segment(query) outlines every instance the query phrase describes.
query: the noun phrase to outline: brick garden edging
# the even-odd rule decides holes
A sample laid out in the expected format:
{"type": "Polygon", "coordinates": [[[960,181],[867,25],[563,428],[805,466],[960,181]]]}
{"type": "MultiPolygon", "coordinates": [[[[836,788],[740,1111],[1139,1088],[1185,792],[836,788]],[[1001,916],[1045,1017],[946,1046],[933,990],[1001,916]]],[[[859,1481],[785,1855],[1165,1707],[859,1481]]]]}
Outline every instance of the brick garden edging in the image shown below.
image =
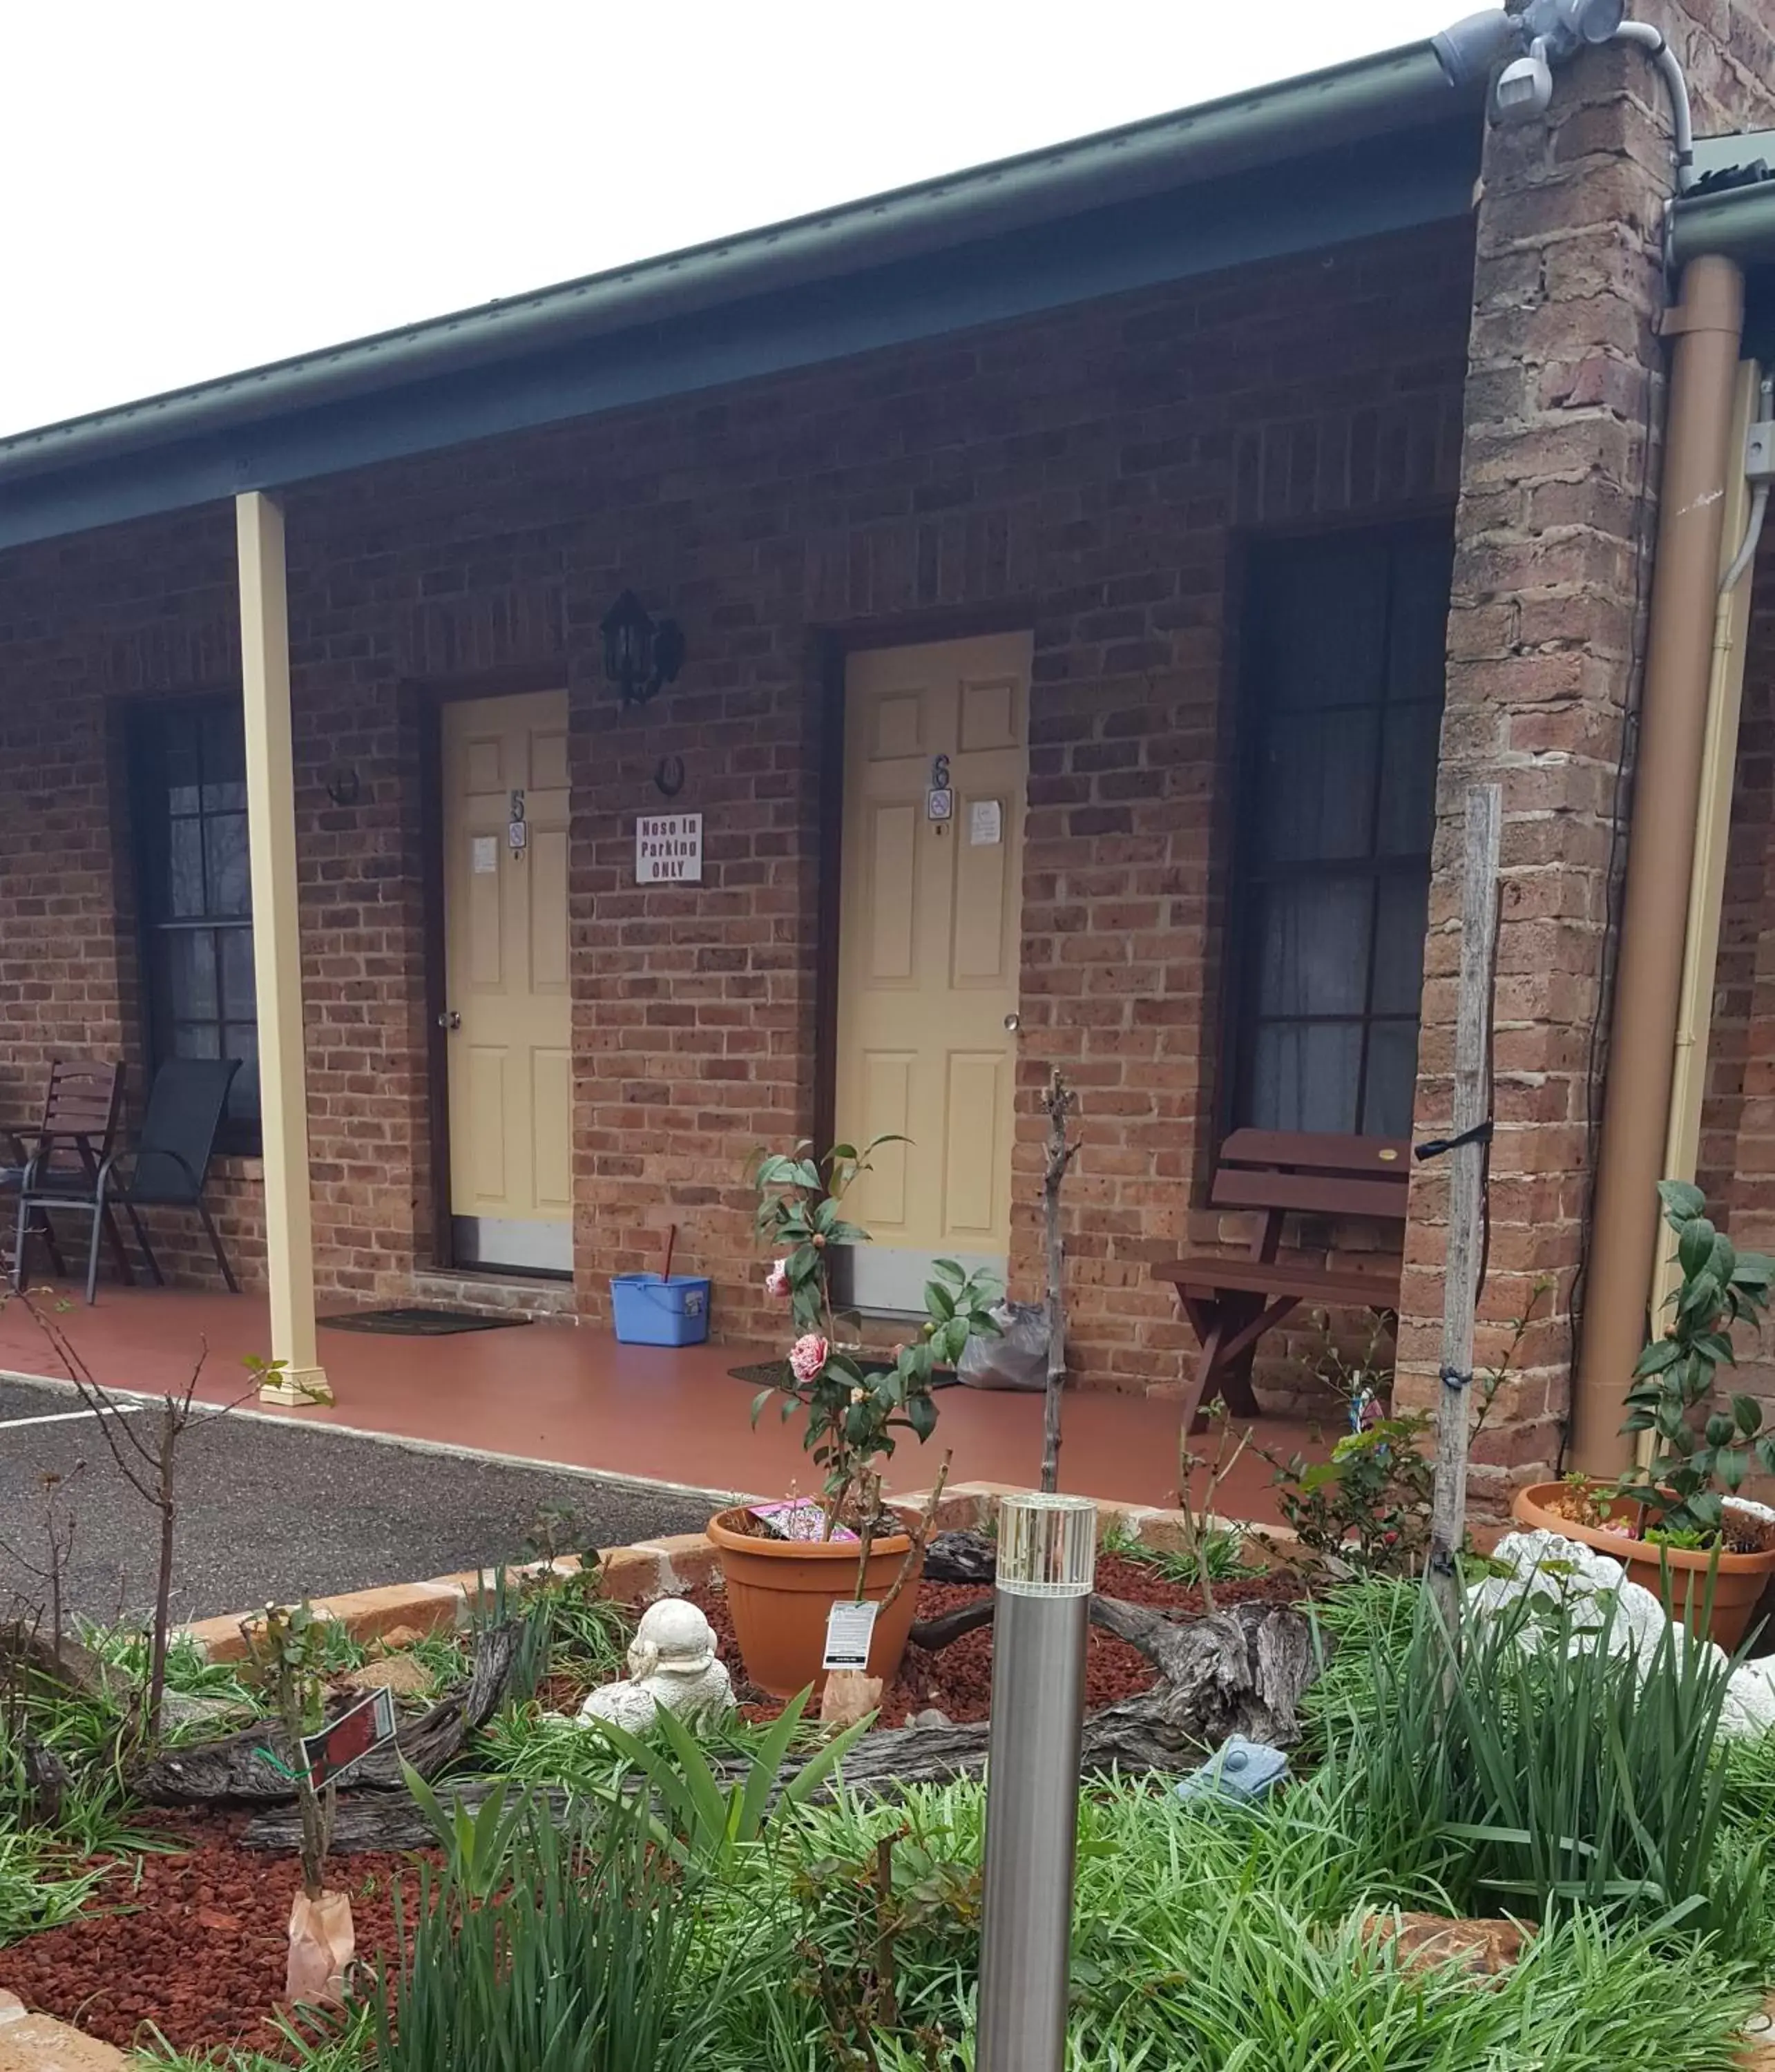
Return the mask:
{"type": "MultiPolygon", "coordinates": [[[[400,1627],[425,1634],[461,1626],[497,1572],[490,1568],[311,1599],[314,1612],[341,1622],[353,1638],[368,1642],[400,1627]]],[[[701,1532],[664,1536],[599,1552],[605,1593],[616,1602],[635,1605],[709,1582],[721,1572],[717,1551],[701,1532]]],[[[1182,1511],[1096,1500],[1099,1540],[1116,1533],[1159,1552],[1179,1552],[1188,1539],[1187,1516],[1182,1511]]],[[[937,1507],[935,1523],[939,1530],[981,1529],[990,1522],[999,1498],[1027,1486],[975,1481],[947,1489],[937,1507]]],[[[246,1653],[240,1622],[255,1615],[257,1609],[191,1622],[179,1630],[214,1662],[239,1659],[246,1653]]],[[[1261,1557],[1264,1541],[1291,1542],[1295,1535],[1282,1527],[1251,1527],[1239,1521],[1210,1518],[1207,1523],[1247,1531],[1252,1552],[1261,1557]]],[[[565,1556],[553,1564],[512,1564],[505,1572],[515,1580],[535,1576],[551,1567],[559,1574],[576,1574],[581,1565],[577,1556],[565,1556]]],[[[713,1490],[708,1493],[711,1516],[734,1498],[713,1490]]],[[[894,1500],[905,1507],[922,1507],[927,1492],[913,1492],[894,1500]]]]}

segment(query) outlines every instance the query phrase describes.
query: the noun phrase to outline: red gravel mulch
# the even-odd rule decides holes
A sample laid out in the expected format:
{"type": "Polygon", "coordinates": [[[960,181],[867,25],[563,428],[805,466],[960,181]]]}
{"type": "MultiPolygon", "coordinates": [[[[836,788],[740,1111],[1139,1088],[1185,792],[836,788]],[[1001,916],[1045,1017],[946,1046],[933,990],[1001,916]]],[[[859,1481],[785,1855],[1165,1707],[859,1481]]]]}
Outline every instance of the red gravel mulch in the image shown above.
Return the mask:
{"type": "MultiPolygon", "coordinates": [[[[49,2013],[119,2047],[147,2040],[150,2025],[180,2050],[200,2051],[228,2045],[283,2055],[283,2043],[269,2021],[284,1989],[290,1904],[301,1884],[294,1858],[270,1858],[235,1846],[244,1816],[164,1815],[144,1823],[154,1833],[190,1843],[187,1853],[135,1856],[120,1862],[95,1906],[111,1908],[0,1950],[0,1987],[17,1994],[31,2009],[49,2013]]],[[[359,1958],[393,1946],[392,1885],[404,1879],[409,1907],[417,1894],[412,1856],[355,1855],[335,1860],[328,1883],[350,1893],[359,1958]]]]}
{"type": "MultiPolygon", "coordinates": [[[[933,1654],[910,1647],[899,1676],[883,1696],[879,1725],[900,1727],[927,1708],[941,1711],[955,1724],[983,1721],[988,1716],[992,1674],[992,1629],[988,1625],[933,1654]]],[[[1132,1646],[1093,1626],[1087,1647],[1087,1708],[1092,1712],[1143,1692],[1157,1680],[1153,1665],[1132,1646]]],[[[1099,1593],[1188,1616],[1200,1616],[1202,1608],[1199,1591],[1170,1581],[1150,1564],[1103,1554],[1097,1564],[1096,1587],[1099,1593]]],[[[747,1684],[725,1595],[718,1589],[700,1588],[688,1593],[714,1626],[746,1716],[757,1720],[776,1716],[783,1704],[747,1684]]],[[[1297,1575],[1280,1572],[1214,1586],[1217,1606],[1246,1601],[1291,1602],[1305,1594],[1305,1585],[1297,1575]]],[[[924,1582],[918,1588],[918,1618],[922,1622],[991,1597],[989,1588],[924,1582]]]]}

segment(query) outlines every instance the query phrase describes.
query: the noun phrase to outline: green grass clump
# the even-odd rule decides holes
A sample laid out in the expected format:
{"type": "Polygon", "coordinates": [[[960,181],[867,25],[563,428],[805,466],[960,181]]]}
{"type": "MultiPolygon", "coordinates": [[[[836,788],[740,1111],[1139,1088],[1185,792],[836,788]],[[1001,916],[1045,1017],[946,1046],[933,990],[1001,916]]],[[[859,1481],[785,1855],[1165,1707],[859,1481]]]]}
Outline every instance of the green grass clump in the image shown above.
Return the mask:
{"type": "Polygon", "coordinates": [[[0,1947],[38,1930],[64,1925],[80,1915],[105,1877],[105,1866],[88,1867],[80,1860],[81,1852],[39,1830],[19,1830],[0,1833],[0,1947]]]}
{"type": "Polygon", "coordinates": [[[1206,1564],[1210,1583],[1253,1578],[1266,1572],[1263,1568],[1245,1560],[1247,1535],[1236,1527],[1213,1527],[1203,1532],[1199,1555],[1159,1549],[1120,1531],[1110,1531],[1102,1540],[1102,1552],[1146,1565],[1181,1589],[1198,1589],[1202,1564],[1206,1564]]]}
{"type": "Polygon", "coordinates": [[[629,1806],[590,1802],[558,1827],[535,1808],[521,1816],[503,1863],[509,1882],[496,1890],[486,1880],[466,1882],[449,1852],[441,1873],[423,1865],[417,1911],[410,1924],[399,1918],[398,1955],[380,1968],[371,1996],[379,2072],[701,2072],[729,1975],[746,1962],[743,1948],[732,1945],[713,1975],[699,1946],[698,1880],[652,1846],[646,1823],[629,1806]]]}

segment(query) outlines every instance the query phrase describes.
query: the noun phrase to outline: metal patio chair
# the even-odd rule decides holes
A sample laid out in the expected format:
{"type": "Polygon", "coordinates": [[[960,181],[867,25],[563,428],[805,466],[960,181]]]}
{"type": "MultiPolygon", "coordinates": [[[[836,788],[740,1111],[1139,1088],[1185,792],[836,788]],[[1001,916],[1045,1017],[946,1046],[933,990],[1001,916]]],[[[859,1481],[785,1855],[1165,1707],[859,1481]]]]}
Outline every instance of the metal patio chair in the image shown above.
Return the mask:
{"type": "MultiPolygon", "coordinates": [[[[14,1254],[14,1283],[22,1286],[24,1251],[31,1236],[42,1239],[59,1277],[66,1269],[48,1210],[70,1198],[76,1206],[95,1189],[100,1171],[112,1153],[121,1107],[123,1068],[117,1061],[58,1059],[52,1062],[39,1123],[0,1127],[0,1197],[19,1197],[18,1225],[14,1254]],[[24,1198],[28,1193],[36,1206],[27,1207],[24,1198]]],[[[108,1216],[104,1225],[121,1272],[129,1278],[129,1261],[114,1220],[108,1216]]]]}
{"type": "Polygon", "coordinates": [[[33,1210],[84,1212],[93,1219],[88,1261],[86,1301],[95,1302],[101,1229],[109,1223],[113,1206],[122,1207],[155,1285],[166,1282],[138,1212],[145,1207],[193,1209],[201,1221],[230,1293],[240,1292],[203,1192],[232,1083],[240,1067],[240,1059],[170,1059],[154,1075],[142,1127],[133,1145],[107,1155],[84,1190],[39,1189],[28,1180],[21,1193],[18,1243],[14,1264],[15,1285],[22,1278],[27,1219],[33,1210]]]}

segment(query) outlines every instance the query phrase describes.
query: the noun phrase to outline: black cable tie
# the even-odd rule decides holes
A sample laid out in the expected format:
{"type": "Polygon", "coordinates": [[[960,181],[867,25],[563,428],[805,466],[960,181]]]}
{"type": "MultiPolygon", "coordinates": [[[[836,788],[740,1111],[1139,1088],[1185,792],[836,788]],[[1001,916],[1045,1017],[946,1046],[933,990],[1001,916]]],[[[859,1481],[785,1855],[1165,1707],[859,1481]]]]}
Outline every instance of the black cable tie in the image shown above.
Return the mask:
{"type": "Polygon", "coordinates": [[[1471,1371],[1463,1371],[1446,1365],[1440,1370],[1440,1378],[1444,1386],[1457,1392],[1464,1390],[1471,1385],[1473,1377],[1471,1371]]]}
{"type": "Polygon", "coordinates": [[[1430,1140],[1414,1147],[1414,1158],[1420,1162],[1440,1157],[1469,1144],[1489,1144],[1494,1136],[1494,1124],[1492,1118],[1489,1117],[1466,1131],[1446,1138],[1430,1140]]]}

